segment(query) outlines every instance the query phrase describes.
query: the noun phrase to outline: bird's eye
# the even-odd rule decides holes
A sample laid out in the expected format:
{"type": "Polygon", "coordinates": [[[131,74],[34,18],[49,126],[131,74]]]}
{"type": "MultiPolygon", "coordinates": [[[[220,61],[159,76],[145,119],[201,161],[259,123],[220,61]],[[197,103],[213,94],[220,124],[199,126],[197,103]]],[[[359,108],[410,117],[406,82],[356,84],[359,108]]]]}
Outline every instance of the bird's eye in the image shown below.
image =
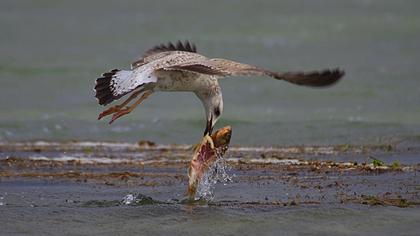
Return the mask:
{"type": "Polygon", "coordinates": [[[214,114],[217,116],[220,116],[220,108],[218,107],[217,106],[214,110],[214,114]]]}

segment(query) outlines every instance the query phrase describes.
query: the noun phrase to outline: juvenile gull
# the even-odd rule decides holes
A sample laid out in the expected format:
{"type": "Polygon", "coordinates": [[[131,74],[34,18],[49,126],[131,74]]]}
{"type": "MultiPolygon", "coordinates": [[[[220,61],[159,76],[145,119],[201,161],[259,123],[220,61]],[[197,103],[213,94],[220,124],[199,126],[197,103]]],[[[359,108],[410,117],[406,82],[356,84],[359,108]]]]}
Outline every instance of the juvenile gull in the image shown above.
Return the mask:
{"type": "Polygon", "coordinates": [[[344,75],[344,71],[338,69],[307,72],[294,72],[278,73],[256,66],[219,58],[209,58],[197,53],[195,45],[188,42],[183,43],[179,41],[177,44],[161,44],[150,49],[138,60],[132,63],[131,70],[124,70],[114,69],[104,74],[96,80],[95,95],[100,105],[106,105],[130,93],[130,97],[122,103],[111,107],[101,113],[97,119],[113,114],[110,124],[120,117],[129,113],[144,100],[154,92],[181,91],[194,92],[204,105],[206,116],[206,127],[203,135],[211,134],[214,126],[223,111],[223,101],[218,79],[228,76],[267,76],[299,85],[314,87],[324,87],[334,84],[344,75]],[[135,102],[128,106],[129,102],[140,96],[135,102]]]}

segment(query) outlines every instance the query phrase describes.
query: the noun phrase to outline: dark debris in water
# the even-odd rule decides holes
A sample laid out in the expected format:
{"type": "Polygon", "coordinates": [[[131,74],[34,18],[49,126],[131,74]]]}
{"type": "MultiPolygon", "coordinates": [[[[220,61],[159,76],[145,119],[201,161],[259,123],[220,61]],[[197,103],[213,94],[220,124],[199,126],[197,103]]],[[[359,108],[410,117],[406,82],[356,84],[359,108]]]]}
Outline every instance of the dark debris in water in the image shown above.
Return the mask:
{"type": "MultiPolygon", "coordinates": [[[[141,194],[137,194],[132,202],[126,205],[139,206],[145,205],[162,204],[167,204],[167,202],[164,202],[156,200],[151,197],[141,194]]],[[[127,203],[122,202],[125,204],[127,203]]]]}
{"type": "Polygon", "coordinates": [[[360,198],[360,203],[362,204],[374,206],[390,206],[403,207],[401,208],[407,207],[420,205],[420,200],[416,201],[410,201],[406,199],[400,197],[392,198],[381,197],[368,195],[362,195],[360,198]]]}
{"type": "Polygon", "coordinates": [[[121,202],[117,200],[90,200],[81,204],[82,207],[112,207],[121,205],[121,202]]]}
{"type": "Polygon", "coordinates": [[[127,200],[127,196],[122,200],[91,200],[81,203],[80,206],[85,207],[112,207],[125,205],[134,206],[152,205],[157,204],[170,204],[170,202],[165,202],[156,200],[151,197],[141,194],[137,194],[136,196],[129,194],[131,195],[127,195],[133,198],[128,201],[127,200]]]}

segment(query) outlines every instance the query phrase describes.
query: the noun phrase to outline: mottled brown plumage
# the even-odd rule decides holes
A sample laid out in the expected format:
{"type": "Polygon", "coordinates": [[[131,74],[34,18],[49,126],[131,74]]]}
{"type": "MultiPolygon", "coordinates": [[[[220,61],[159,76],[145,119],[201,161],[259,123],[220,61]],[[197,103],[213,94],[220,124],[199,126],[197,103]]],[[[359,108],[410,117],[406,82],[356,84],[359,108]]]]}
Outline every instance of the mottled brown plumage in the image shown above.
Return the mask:
{"type": "MultiPolygon", "coordinates": [[[[183,43],[179,40],[176,45],[175,45],[170,42],[167,45],[163,44],[158,45],[146,51],[141,58],[137,60],[131,64],[132,68],[133,69],[142,65],[145,63],[145,58],[149,57],[154,54],[157,54],[162,52],[177,51],[183,51],[195,53],[197,52],[196,47],[194,44],[190,44],[190,42],[186,41],[183,43]]],[[[152,60],[156,58],[148,58],[152,60]]]]}

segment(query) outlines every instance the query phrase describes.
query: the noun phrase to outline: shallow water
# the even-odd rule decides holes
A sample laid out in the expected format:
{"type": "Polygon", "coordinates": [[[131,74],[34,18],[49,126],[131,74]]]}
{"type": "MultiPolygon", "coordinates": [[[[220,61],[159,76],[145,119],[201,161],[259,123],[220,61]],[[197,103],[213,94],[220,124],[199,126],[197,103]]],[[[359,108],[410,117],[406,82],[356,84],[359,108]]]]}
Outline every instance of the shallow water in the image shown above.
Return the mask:
{"type": "Polygon", "coordinates": [[[149,145],[139,145],[135,143],[110,143],[76,142],[56,143],[36,142],[32,143],[0,143],[0,218],[1,226],[0,235],[91,234],[107,235],[141,233],[149,235],[194,235],[198,234],[211,235],[276,235],[281,234],[300,235],[304,234],[329,235],[417,235],[420,212],[420,165],[418,159],[420,149],[416,147],[398,146],[389,147],[377,146],[335,146],[264,148],[231,147],[224,157],[223,171],[216,173],[223,179],[228,176],[231,180],[214,182],[215,178],[210,178],[201,195],[209,200],[193,202],[186,201],[188,181],[187,168],[193,151],[187,146],[149,145]],[[373,166],[371,157],[384,161],[384,166],[373,166]]]}
{"type": "Polygon", "coordinates": [[[159,2],[139,1],[108,2],[98,1],[4,1],[0,2],[0,55],[0,141],[37,140],[97,140],[120,141],[152,140],[158,143],[193,143],[200,138],[204,125],[204,114],[200,102],[191,94],[174,93],[154,95],[132,114],[109,126],[106,121],[95,121],[102,108],[95,103],[92,90],[95,78],[100,74],[115,67],[125,68],[146,49],[158,43],[187,38],[196,43],[200,52],[212,57],[225,57],[266,67],[275,70],[311,70],[338,66],[346,70],[346,77],[340,84],[328,89],[312,89],[299,87],[266,78],[233,78],[222,81],[225,103],[225,110],[219,125],[232,124],[234,133],[232,143],[243,145],[262,145],[354,143],[358,144],[395,142],[418,137],[420,130],[420,87],[418,82],[420,54],[420,29],[419,2],[413,0],[402,3],[389,0],[323,1],[264,1],[258,4],[253,1],[208,2],[184,1],[159,2]]]}
{"type": "Polygon", "coordinates": [[[420,208],[372,207],[364,206],[352,207],[339,205],[335,206],[311,206],[307,207],[293,206],[288,207],[278,206],[207,206],[169,205],[165,204],[134,206],[120,205],[83,205],[79,203],[61,202],[56,205],[48,202],[54,197],[65,199],[83,196],[93,198],[99,198],[99,191],[104,192],[108,195],[121,196],[122,192],[131,190],[121,189],[117,193],[108,191],[103,188],[90,188],[69,184],[54,185],[46,183],[36,184],[32,183],[37,189],[21,186],[8,189],[11,193],[17,192],[16,198],[24,196],[28,198],[24,204],[12,206],[4,206],[0,208],[0,221],[2,222],[1,235],[44,235],[48,234],[115,235],[139,234],[146,235],[258,235],[379,235],[418,235],[418,219],[420,215],[420,208]],[[30,206],[28,202],[37,197],[44,197],[43,205],[30,206]]]}

